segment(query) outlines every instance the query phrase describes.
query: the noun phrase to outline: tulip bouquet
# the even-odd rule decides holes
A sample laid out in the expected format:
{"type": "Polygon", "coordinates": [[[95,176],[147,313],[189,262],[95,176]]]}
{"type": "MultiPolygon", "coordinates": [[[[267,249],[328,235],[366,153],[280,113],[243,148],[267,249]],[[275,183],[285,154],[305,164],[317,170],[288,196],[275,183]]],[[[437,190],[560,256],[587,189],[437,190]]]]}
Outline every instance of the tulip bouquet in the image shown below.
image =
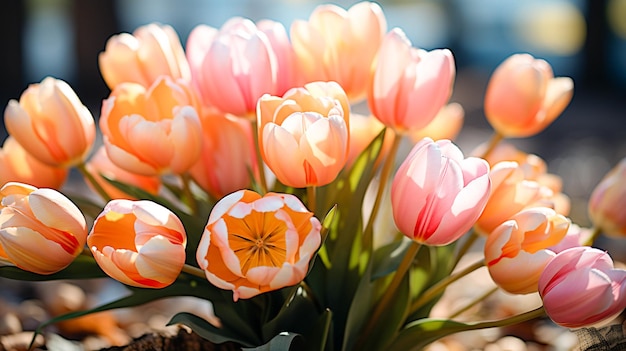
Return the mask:
{"type": "Polygon", "coordinates": [[[19,99],[9,101],[3,116],[9,136],[0,152],[0,277],[31,281],[109,277],[126,285],[130,294],[100,307],[58,316],[45,325],[101,311],[134,306],[171,296],[195,296],[211,302],[218,322],[209,322],[187,311],[174,315],[169,323],[185,325],[214,343],[233,342],[247,350],[415,350],[456,332],[516,324],[546,314],[557,324],[570,328],[595,326],[613,319],[626,307],[626,270],[616,269],[607,253],[590,246],[599,233],[626,235],[624,161],[599,184],[588,205],[595,228],[585,229],[570,222],[568,197],[561,193],[559,176],[547,173],[545,161],[502,140],[537,135],[564,111],[573,96],[573,81],[568,77],[555,78],[548,62],[523,53],[509,57],[493,73],[485,95],[485,115],[494,129],[494,138],[466,156],[452,141],[462,127],[463,107],[449,102],[455,78],[454,55],[447,49],[425,51],[414,47],[399,27],[389,30],[380,5],[362,1],[345,10],[335,5],[319,5],[307,20],[294,20],[288,33],[282,23],[232,18],[219,29],[199,24],[190,34],[185,47],[171,26],[151,24],[111,37],[99,57],[100,71],[112,93],[102,102],[98,124],[102,143],[96,150],[96,120],[65,81],[50,77],[28,87],[19,99]],[[451,283],[485,265],[497,287],[511,294],[540,294],[544,306],[507,318],[469,321],[431,317],[431,311],[451,283]],[[71,194],[63,187],[71,168],[79,170],[92,194],[71,194]],[[483,238],[485,257],[462,269],[457,264],[483,238]]]}

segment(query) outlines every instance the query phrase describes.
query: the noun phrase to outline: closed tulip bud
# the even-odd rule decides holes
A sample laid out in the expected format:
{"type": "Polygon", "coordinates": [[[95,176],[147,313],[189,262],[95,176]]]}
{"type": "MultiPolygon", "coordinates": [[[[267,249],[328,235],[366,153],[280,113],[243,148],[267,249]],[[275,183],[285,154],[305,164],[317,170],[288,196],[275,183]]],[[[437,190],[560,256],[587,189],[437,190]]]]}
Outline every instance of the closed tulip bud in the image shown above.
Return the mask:
{"type": "Polygon", "coordinates": [[[279,181],[288,186],[296,187],[319,186],[326,185],[334,180],[345,164],[348,153],[349,136],[348,131],[348,116],[344,109],[344,104],[347,105],[347,98],[339,86],[333,82],[313,82],[302,88],[290,89],[282,98],[266,95],[259,99],[257,111],[259,130],[259,145],[263,159],[279,181]]]}
{"type": "Polygon", "coordinates": [[[26,151],[13,137],[9,136],[5,141],[0,151],[0,184],[4,184],[11,181],[29,184],[36,187],[59,189],[65,182],[69,173],[68,168],[53,167],[43,163],[35,158],[26,151]]]}
{"type": "Polygon", "coordinates": [[[297,57],[298,69],[301,75],[300,79],[302,84],[314,81],[335,81],[344,88],[350,101],[356,102],[365,98],[376,55],[387,30],[387,23],[382,10],[377,3],[363,1],[355,4],[347,10],[332,4],[321,5],[315,8],[307,21],[297,20],[292,23],[290,31],[294,49],[297,57]]]}
{"type": "Polygon", "coordinates": [[[80,210],[68,199],[56,190],[43,188],[39,189],[29,185],[13,182],[8,182],[0,190],[0,259],[7,260],[23,270],[45,275],[57,272],[65,268],[82,252],[87,236],[86,220],[80,210]]]}
{"type": "MultiPolygon", "coordinates": [[[[115,199],[135,199],[134,197],[124,192],[113,185],[103,177],[137,187],[151,194],[157,194],[159,190],[161,183],[160,179],[155,176],[145,176],[129,172],[119,167],[111,161],[107,154],[104,146],[101,146],[89,160],[86,165],[86,169],[94,178],[99,185],[103,188],[110,198],[115,199]]],[[[88,186],[92,186],[90,182],[86,182],[88,186]]]]}
{"type": "Polygon", "coordinates": [[[612,170],[608,172],[596,187],[591,194],[588,205],[588,213],[594,225],[600,229],[607,235],[618,237],[626,237],[626,213],[624,210],[626,206],[626,159],[622,159],[612,170]]]}
{"type": "Polygon", "coordinates": [[[248,190],[240,190],[221,199],[214,207],[210,215],[198,248],[196,257],[200,268],[204,270],[207,278],[211,283],[220,288],[233,291],[233,300],[247,299],[262,293],[297,284],[305,278],[311,261],[321,244],[321,223],[304,206],[296,196],[285,194],[269,193],[263,196],[248,190]]]}
{"type": "Polygon", "coordinates": [[[87,238],[87,244],[101,269],[111,277],[127,285],[138,287],[153,288],[161,288],[172,284],[180,273],[185,262],[186,233],[181,221],[169,209],[150,201],[134,201],[123,199],[116,199],[109,202],[95,220],[92,228],[87,238]]]}
{"type": "Polygon", "coordinates": [[[461,150],[447,139],[435,142],[427,137],[415,145],[394,176],[391,192],[393,215],[396,225],[404,235],[420,243],[428,245],[446,245],[456,240],[469,230],[481,213],[488,199],[490,190],[489,167],[486,161],[474,157],[464,158],[461,150]]]}
{"type": "Polygon", "coordinates": [[[117,86],[108,99],[103,102],[101,116],[99,122],[108,156],[113,163],[130,172],[150,176],[170,173],[175,174],[183,174],[198,160],[202,145],[202,135],[199,114],[200,107],[194,92],[184,81],[175,81],[166,76],[161,76],[148,89],[136,83],[123,83],[117,86]]]}
{"type": "Polygon", "coordinates": [[[489,81],[486,92],[484,106],[485,114],[488,121],[499,134],[506,137],[529,137],[542,131],[558,117],[568,105],[573,95],[573,80],[568,77],[561,77],[555,78],[551,66],[545,60],[537,59],[528,54],[517,54],[509,57],[496,68],[489,81]]]}
{"type": "Polygon", "coordinates": [[[251,125],[248,121],[229,115],[218,113],[209,113],[201,119],[202,131],[204,136],[202,151],[199,159],[190,170],[190,174],[199,186],[214,197],[218,199],[232,192],[249,187],[251,183],[251,177],[256,171],[256,159],[251,125]]]}
{"type": "Polygon", "coordinates": [[[205,25],[196,26],[190,34],[187,43],[187,56],[191,66],[193,81],[205,106],[212,106],[225,113],[229,113],[239,117],[253,118],[257,101],[263,94],[280,95],[296,84],[292,78],[294,74],[293,51],[283,25],[272,21],[261,21],[258,25],[248,19],[233,16],[219,30],[205,25]]]}
{"type": "Polygon", "coordinates": [[[66,82],[48,76],[39,83],[30,85],[22,94],[19,101],[13,100],[9,101],[4,113],[5,124],[8,132],[29,153],[41,162],[54,167],[69,167],[82,163],[93,146],[96,131],[94,119],[91,113],[81,102],[76,94],[66,82]]]}
{"type": "Polygon", "coordinates": [[[545,266],[556,254],[551,248],[556,245],[565,237],[571,221],[549,208],[537,207],[521,211],[494,229],[488,236],[484,248],[485,260],[489,273],[496,284],[505,291],[515,294],[527,294],[537,291],[539,278],[545,266]]]}
{"type": "Polygon", "coordinates": [[[104,80],[111,90],[121,83],[126,82],[131,82],[139,84],[147,88],[151,86],[159,76],[165,75],[175,79],[191,80],[190,69],[179,36],[171,26],[152,23],[137,28],[132,34],[126,33],[115,35],[107,40],[105,50],[99,54],[99,67],[104,80]]]}
{"type": "Polygon", "coordinates": [[[427,126],[435,117],[448,101],[451,94],[456,72],[452,53],[446,49],[427,51],[412,47],[411,43],[402,30],[396,28],[386,35],[379,52],[376,66],[368,95],[368,104],[371,111],[383,124],[399,132],[414,132],[427,126]]]}
{"type": "Polygon", "coordinates": [[[555,256],[545,267],[539,280],[539,293],[543,301],[544,308],[547,314],[555,323],[567,328],[598,327],[609,322],[619,315],[626,307],[626,271],[614,268],[613,261],[606,252],[591,247],[575,247],[564,251],[555,256]]]}

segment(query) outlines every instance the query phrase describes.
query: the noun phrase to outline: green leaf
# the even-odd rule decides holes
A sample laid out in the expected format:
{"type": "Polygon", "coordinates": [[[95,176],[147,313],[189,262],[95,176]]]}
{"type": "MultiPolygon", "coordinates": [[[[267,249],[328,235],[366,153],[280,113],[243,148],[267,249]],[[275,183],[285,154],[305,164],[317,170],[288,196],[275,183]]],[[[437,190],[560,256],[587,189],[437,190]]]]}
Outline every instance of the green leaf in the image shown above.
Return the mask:
{"type": "Polygon", "coordinates": [[[81,279],[102,278],[107,276],[98,266],[93,257],[86,255],[78,255],[69,266],[56,273],[48,275],[43,275],[23,270],[14,266],[0,266],[0,277],[25,281],[44,281],[64,279],[81,279]]]}
{"type": "Polygon", "coordinates": [[[167,325],[182,324],[187,326],[203,338],[208,340],[216,344],[219,344],[230,341],[235,342],[244,346],[253,346],[238,333],[234,331],[227,330],[214,326],[202,318],[190,313],[182,312],[173,316],[167,325]]]}
{"type": "Polygon", "coordinates": [[[275,335],[281,332],[287,331],[302,334],[311,329],[313,324],[318,320],[319,316],[322,312],[313,297],[301,286],[297,286],[294,291],[274,318],[262,326],[263,335],[275,335]]]}
{"type": "Polygon", "coordinates": [[[258,347],[248,348],[242,348],[242,350],[249,351],[299,351],[305,349],[305,344],[303,339],[301,335],[294,333],[286,332],[282,332],[273,338],[267,343],[258,347]]]}
{"type": "Polygon", "coordinates": [[[371,313],[373,301],[371,274],[371,263],[366,269],[362,277],[351,301],[346,319],[345,326],[343,330],[343,341],[342,350],[351,350],[355,341],[360,334],[361,329],[362,329],[371,313]]]}
{"type": "Polygon", "coordinates": [[[419,350],[431,343],[445,336],[462,331],[475,329],[472,325],[449,320],[435,319],[424,318],[414,322],[401,331],[392,344],[387,348],[390,350],[419,350]]]}
{"type": "Polygon", "coordinates": [[[380,248],[375,251],[373,257],[373,267],[372,280],[375,280],[396,271],[401,262],[402,261],[407,250],[412,243],[411,240],[403,236],[402,238],[380,248]]]}

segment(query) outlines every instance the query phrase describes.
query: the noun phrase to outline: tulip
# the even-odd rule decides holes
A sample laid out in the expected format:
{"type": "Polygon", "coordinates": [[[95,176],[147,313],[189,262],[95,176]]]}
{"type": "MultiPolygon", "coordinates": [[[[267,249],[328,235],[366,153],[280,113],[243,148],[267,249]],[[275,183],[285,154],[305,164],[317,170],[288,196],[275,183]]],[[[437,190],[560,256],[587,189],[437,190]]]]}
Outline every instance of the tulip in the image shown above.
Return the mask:
{"type": "Polygon", "coordinates": [[[166,75],[174,79],[192,80],[190,70],[179,36],[171,26],[152,23],[137,28],[132,34],[126,33],[115,35],[107,40],[105,50],[99,54],[98,60],[103,79],[111,90],[121,83],[126,82],[133,82],[148,88],[162,75],[166,75]]]}
{"type": "Polygon", "coordinates": [[[456,138],[462,129],[465,112],[462,106],[457,103],[450,103],[441,108],[441,109],[430,123],[423,128],[409,134],[410,138],[416,143],[426,137],[428,137],[434,140],[447,139],[452,140],[456,138]]]}
{"type": "MultiPolygon", "coordinates": [[[[86,164],[86,170],[93,176],[96,181],[104,190],[111,199],[135,199],[135,197],[126,193],[114,186],[103,177],[123,183],[140,189],[154,195],[158,193],[161,183],[158,177],[154,176],[145,176],[129,172],[119,167],[113,163],[107,155],[105,147],[102,145],[86,164]]],[[[87,185],[92,187],[91,183],[87,181],[87,185]]]]}
{"type": "Polygon", "coordinates": [[[402,30],[396,28],[387,34],[379,51],[377,63],[368,95],[368,105],[373,114],[385,125],[399,132],[409,132],[418,130],[427,126],[444,106],[450,97],[455,76],[454,58],[449,50],[445,49],[429,51],[419,50],[412,47],[411,43],[402,30]]]}
{"type": "Polygon", "coordinates": [[[87,244],[101,269],[111,277],[127,285],[138,287],[153,288],[163,288],[173,283],[180,273],[185,262],[186,233],[181,221],[168,209],[156,203],[147,200],[135,201],[123,199],[116,199],[107,203],[102,211],[95,220],[92,228],[87,238],[87,244]]]}
{"type": "Polygon", "coordinates": [[[516,162],[508,161],[498,162],[491,170],[490,175],[492,183],[491,194],[483,212],[475,224],[476,231],[484,235],[488,235],[497,227],[504,222],[508,220],[517,213],[524,209],[534,207],[554,207],[554,203],[552,200],[554,194],[550,189],[534,181],[524,179],[524,172],[516,162]]]}
{"type": "Polygon", "coordinates": [[[207,279],[218,288],[233,291],[233,300],[247,299],[265,292],[297,284],[305,278],[311,261],[321,244],[321,223],[304,206],[297,197],[287,194],[269,193],[263,196],[249,190],[240,190],[221,199],[212,210],[198,247],[196,257],[200,268],[205,271],[207,279]]]}
{"type": "Polygon", "coordinates": [[[568,77],[561,77],[555,78],[551,66],[546,61],[535,58],[528,54],[517,54],[509,57],[497,67],[492,75],[488,84],[485,97],[484,108],[487,120],[498,133],[505,137],[529,137],[542,131],[560,115],[572,99],[573,93],[573,80],[568,77]]]}
{"type": "Polygon", "coordinates": [[[470,229],[483,210],[488,199],[490,190],[489,167],[486,161],[472,157],[464,158],[462,151],[449,140],[440,140],[436,142],[429,138],[425,138],[415,145],[394,176],[391,192],[391,198],[394,221],[401,232],[413,240],[426,245],[446,245],[456,240],[470,229]]]}
{"type": "Polygon", "coordinates": [[[54,167],[69,167],[82,163],[90,151],[95,139],[95,123],[92,115],[67,83],[58,79],[47,77],[39,83],[30,85],[22,94],[19,101],[10,100],[5,110],[4,115],[6,129],[25,150],[41,162],[54,167]]]}
{"type": "Polygon", "coordinates": [[[0,151],[0,184],[4,184],[11,181],[29,184],[36,187],[59,189],[65,182],[70,171],[66,168],[62,168],[52,167],[39,161],[27,152],[13,137],[9,136],[5,141],[0,151]]]}
{"type": "MultiPolygon", "coordinates": [[[[344,168],[350,168],[359,156],[382,131],[386,127],[377,119],[371,115],[368,116],[354,113],[350,113],[349,134],[349,151],[346,163],[344,168]]],[[[379,164],[382,159],[387,155],[392,145],[393,137],[393,131],[390,129],[386,129],[383,144],[376,160],[376,164],[379,164]]]]}
{"type": "Polygon", "coordinates": [[[217,199],[237,190],[249,187],[251,183],[251,177],[256,171],[256,161],[252,130],[250,123],[232,116],[219,113],[210,113],[202,118],[203,145],[201,155],[199,159],[190,170],[190,174],[198,185],[204,190],[217,199]]]}
{"type": "Polygon", "coordinates": [[[521,211],[500,225],[488,235],[484,248],[485,260],[489,273],[496,284],[505,291],[514,294],[527,294],[537,291],[539,278],[545,266],[557,254],[550,248],[556,245],[565,237],[571,222],[565,217],[546,207],[537,207],[521,211]]]}
{"type": "Polygon", "coordinates": [[[387,28],[386,20],[382,10],[378,4],[371,2],[358,2],[347,10],[332,4],[321,5],[315,8],[311,14],[308,21],[297,20],[292,23],[290,32],[301,78],[303,84],[314,81],[336,81],[342,86],[351,102],[357,102],[365,98],[376,55],[385,35],[387,28]]]}
{"type": "Polygon", "coordinates": [[[349,134],[348,115],[343,105],[347,105],[347,98],[342,89],[335,83],[314,82],[308,84],[303,88],[290,89],[282,98],[268,95],[261,97],[258,104],[259,146],[263,160],[274,173],[277,179],[285,185],[295,187],[320,186],[328,184],[334,180],[345,164],[348,153],[349,134]]]}
{"type": "Polygon", "coordinates": [[[69,265],[82,251],[85,244],[88,229],[83,214],[70,200],[56,190],[44,188],[39,189],[29,185],[15,182],[8,182],[0,190],[0,260],[9,261],[21,269],[39,274],[46,275],[60,271],[69,265]]]}
{"type": "Polygon", "coordinates": [[[619,315],[626,307],[626,271],[621,269],[615,269],[612,259],[607,253],[597,249],[588,247],[576,247],[564,251],[555,256],[545,267],[539,280],[539,293],[543,301],[544,308],[548,316],[556,323],[567,328],[598,327],[609,322],[619,315]]]}
{"type": "Polygon", "coordinates": [[[162,76],[148,89],[136,83],[123,83],[117,86],[108,99],[103,102],[100,124],[107,153],[112,162],[125,170],[142,175],[151,176],[168,173],[183,174],[196,162],[200,154],[202,143],[202,135],[199,114],[200,108],[193,90],[181,81],[174,81],[166,76],[162,76]]]}
{"type": "Polygon", "coordinates": [[[620,161],[614,168],[607,173],[593,191],[590,197],[588,205],[588,213],[594,225],[607,235],[618,237],[626,237],[626,214],[624,211],[626,204],[626,185],[624,180],[626,179],[626,158],[620,161]]]}
{"type": "Polygon", "coordinates": [[[187,55],[191,68],[193,81],[205,106],[212,106],[225,113],[229,113],[236,116],[253,118],[257,101],[263,94],[280,95],[296,84],[293,79],[294,72],[293,51],[284,28],[279,22],[263,21],[256,24],[250,20],[239,17],[234,17],[227,21],[219,30],[205,25],[196,26],[190,34],[187,43],[187,55]]]}

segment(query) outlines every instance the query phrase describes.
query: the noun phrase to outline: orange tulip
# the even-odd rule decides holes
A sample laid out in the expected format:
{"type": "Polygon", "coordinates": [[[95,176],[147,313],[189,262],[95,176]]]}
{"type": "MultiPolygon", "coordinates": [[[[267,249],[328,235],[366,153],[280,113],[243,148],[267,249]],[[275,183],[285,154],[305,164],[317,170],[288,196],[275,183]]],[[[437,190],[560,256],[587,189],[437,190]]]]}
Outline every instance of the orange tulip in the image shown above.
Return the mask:
{"type": "Polygon", "coordinates": [[[0,151],[0,184],[4,184],[11,181],[29,184],[37,187],[59,189],[65,182],[69,173],[68,168],[62,168],[52,167],[39,161],[27,152],[13,137],[9,136],[5,141],[0,151]]]}
{"type": "Polygon", "coordinates": [[[111,90],[121,83],[126,82],[137,83],[147,88],[151,86],[159,76],[166,75],[174,79],[192,80],[190,70],[179,36],[171,26],[152,23],[137,28],[132,34],[126,33],[115,35],[107,40],[105,51],[100,53],[98,59],[100,70],[104,80],[111,90]]]}
{"type": "Polygon", "coordinates": [[[487,119],[494,129],[504,137],[529,137],[542,131],[558,117],[568,105],[573,95],[573,80],[568,77],[561,77],[555,78],[551,67],[546,61],[535,58],[528,54],[517,54],[511,56],[498,66],[490,78],[485,97],[484,108],[487,119]]]}
{"type": "Polygon", "coordinates": [[[521,211],[500,225],[489,234],[484,247],[485,261],[491,276],[495,283],[505,291],[515,294],[525,294],[537,292],[539,279],[545,266],[557,254],[550,248],[558,244],[566,235],[571,222],[565,217],[548,208],[538,207],[521,211]]]}
{"type": "Polygon", "coordinates": [[[297,284],[304,279],[308,271],[309,263],[321,245],[321,223],[304,206],[297,197],[287,194],[268,193],[264,197],[250,190],[240,190],[221,199],[213,208],[199,245],[196,257],[200,268],[204,270],[207,278],[211,283],[220,288],[233,291],[233,300],[246,299],[270,291],[297,284]]]}
{"type": "Polygon", "coordinates": [[[425,127],[409,134],[412,140],[417,143],[424,138],[428,137],[434,140],[439,140],[443,139],[454,140],[458,135],[463,125],[465,112],[462,106],[457,103],[451,103],[442,107],[432,121],[425,127]]]}
{"type": "MultiPolygon", "coordinates": [[[[108,182],[103,176],[108,178],[114,180],[139,188],[152,194],[157,194],[161,184],[160,179],[155,176],[145,176],[129,172],[119,167],[112,162],[107,155],[105,147],[102,145],[86,164],[86,169],[94,178],[99,185],[103,188],[110,198],[115,199],[136,199],[125,193],[108,182]]],[[[90,182],[86,183],[91,186],[90,182]]]]}
{"type": "Polygon", "coordinates": [[[88,229],[83,214],[70,200],[56,190],[43,188],[39,189],[29,185],[13,182],[8,182],[0,190],[0,260],[8,261],[24,270],[45,275],[57,272],[68,266],[82,251],[85,244],[88,229]]]}
{"type": "Polygon", "coordinates": [[[251,124],[247,121],[232,116],[219,113],[210,113],[202,118],[203,145],[201,155],[199,159],[190,170],[190,174],[202,189],[218,199],[234,191],[246,188],[251,184],[251,175],[255,173],[256,168],[256,159],[251,124]]]}
{"type": "Polygon", "coordinates": [[[122,168],[134,173],[150,176],[167,173],[181,174],[187,171],[197,160],[200,154],[202,143],[202,135],[199,114],[200,109],[194,92],[183,81],[175,81],[166,76],[161,76],[147,89],[137,83],[123,83],[117,86],[108,99],[103,102],[100,124],[107,153],[112,162],[122,168]]]}
{"type": "Polygon", "coordinates": [[[93,116],[66,82],[48,76],[40,83],[30,85],[22,94],[19,101],[13,100],[9,101],[4,113],[4,117],[7,130],[27,152],[40,161],[53,167],[68,167],[76,165],[84,161],[94,142],[96,129],[93,116]]]}
{"type": "Polygon", "coordinates": [[[428,51],[420,50],[414,48],[402,30],[395,27],[385,38],[380,49],[368,96],[368,104],[371,111],[383,124],[400,132],[412,132],[426,127],[435,117],[447,102],[452,92],[452,88],[456,72],[452,54],[448,49],[428,51]]]}
{"type": "Polygon", "coordinates": [[[256,24],[248,19],[233,16],[219,30],[205,25],[196,26],[190,34],[187,43],[187,55],[191,68],[194,83],[205,106],[211,106],[225,113],[229,113],[239,117],[254,117],[257,100],[264,94],[281,95],[288,89],[295,86],[294,74],[293,50],[283,25],[277,22],[266,20],[256,24]]]}
{"type": "Polygon", "coordinates": [[[618,237],[626,237],[626,214],[624,210],[626,207],[626,158],[620,161],[614,168],[607,173],[593,191],[590,197],[588,205],[588,213],[594,225],[603,231],[607,235],[618,237]]]}
{"type": "Polygon", "coordinates": [[[355,102],[363,99],[366,95],[370,77],[372,73],[374,61],[387,29],[386,20],[382,10],[378,4],[364,1],[355,4],[347,10],[331,4],[323,5],[316,7],[310,16],[308,21],[297,20],[292,23],[290,33],[297,59],[302,84],[314,81],[337,81],[343,88],[351,102],[355,102]]]}
{"type": "Polygon", "coordinates": [[[123,199],[118,199],[109,201],[95,221],[87,239],[87,243],[101,269],[111,277],[123,283],[131,286],[151,288],[160,288],[170,285],[178,276],[185,262],[186,233],[181,221],[168,209],[156,203],[149,201],[134,201],[123,199]]]}
{"type": "MultiPolygon", "coordinates": [[[[354,162],[369,145],[374,139],[385,127],[378,119],[371,115],[367,116],[354,113],[351,113],[350,118],[350,133],[349,152],[345,167],[350,168],[354,162]]],[[[393,131],[390,129],[386,129],[382,148],[376,161],[377,164],[384,158],[391,146],[392,142],[393,131]]]]}
{"type": "Polygon", "coordinates": [[[274,173],[279,181],[288,186],[299,187],[326,185],[334,180],[345,164],[348,153],[348,122],[349,116],[346,95],[338,84],[331,82],[316,82],[307,84],[304,88],[290,89],[282,98],[274,96],[265,95],[259,99],[257,111],[259,130],[259,145],[263,159],[274,173]]]}

